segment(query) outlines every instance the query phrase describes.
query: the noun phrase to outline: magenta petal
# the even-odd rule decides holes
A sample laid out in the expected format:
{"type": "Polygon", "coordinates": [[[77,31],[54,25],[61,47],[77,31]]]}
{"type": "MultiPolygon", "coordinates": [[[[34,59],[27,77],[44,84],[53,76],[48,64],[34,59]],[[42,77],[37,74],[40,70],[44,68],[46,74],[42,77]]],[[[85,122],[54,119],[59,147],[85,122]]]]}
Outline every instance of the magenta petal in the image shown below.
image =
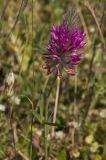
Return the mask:
{"type": "MultiPolygon", "coordinates": [[[[53,70],[58,71],[58,76],[60,71],[61,74],[61,69],[62,69],[64,65],[66,69],[66,72],[72,75],[73,75],[76,73],[74,69],[75,66],[79,64],[83,56],[83,54],[82,53],[78,53],[79,50],[84,47],[85,43],[84,39],[86,35],[85,33],[79,30],[78,26],[74,23],[71,24],[69,20],[70,20],[70,17],[68,16],[66,16],[62,23],[61,22],[60,26],[55,26],[57,25],[53,24],[50,31],[50,39],[47,48],[48,52],[46,56],[45,54],[45,60],[48,70],[52,71],[53,70]],[[69,69],[72,68],[74,68],[73,69],[69,69]]],[[[70,16],[72,16],[71,14],[70,16]]]]}
{"type": "Polygon", "coordinates": [[[54,54],[53,56],[56,60],[60,61],[61,60],[60,57],[54,54]]]}
{"type": "Polygon", "coordinates": [[[77,72],[73,69],[67,69],[69,70],[65,70],[68,74],[75,75],[76,73],[77,72]]]}

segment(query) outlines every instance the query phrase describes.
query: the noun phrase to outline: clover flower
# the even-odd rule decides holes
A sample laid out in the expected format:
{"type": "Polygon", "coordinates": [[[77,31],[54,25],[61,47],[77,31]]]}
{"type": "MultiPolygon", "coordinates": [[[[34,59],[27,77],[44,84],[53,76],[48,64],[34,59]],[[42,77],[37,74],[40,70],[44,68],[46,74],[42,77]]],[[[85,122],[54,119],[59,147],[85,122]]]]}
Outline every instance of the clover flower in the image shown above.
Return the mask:
{"type": "Polygon", "coordinates": [[[84,47],[85,43],[84,41],[85,35],[86,34],[78,29],[77,20],[77,16],[74,12],[74,16],[73,14],[72,16],[73,12],[68,12],[65,17],[63,21],[59,26],[53,25],[50,32],[50,40],[47,46],[47,52],[44,54],[45,58],[45,67],[48,71],[48,74],[52,72],[52,71],[56,71],[56,72],[58,76],[62,76],[62,70],[64,70],[68,73],[72,75],[74,75],[76,74],[75,67],[76,66],[79,64],[83,56],[83,53],[79,53],[79,50],[84,47]]]}

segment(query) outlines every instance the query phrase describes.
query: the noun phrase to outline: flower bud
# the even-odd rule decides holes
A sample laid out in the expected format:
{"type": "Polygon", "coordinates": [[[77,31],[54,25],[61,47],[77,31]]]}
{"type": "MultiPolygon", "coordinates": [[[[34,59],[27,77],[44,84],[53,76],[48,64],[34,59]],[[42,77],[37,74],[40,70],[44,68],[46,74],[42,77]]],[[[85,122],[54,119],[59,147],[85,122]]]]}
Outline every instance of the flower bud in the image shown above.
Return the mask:
{"type": "Polygon", "coordinates": [[[13,72],[10,72],[6,77],[6,84],[9,86],[13,86],[13,85],[15,81],[15,77],[13,72]]]}
{"type": "Polygon", "coordinates": [[[20,104],[20,100],[19,97],[15,96],[13,96],[10,98],[10,102],[13,104],[18,105],[20,104]]]}

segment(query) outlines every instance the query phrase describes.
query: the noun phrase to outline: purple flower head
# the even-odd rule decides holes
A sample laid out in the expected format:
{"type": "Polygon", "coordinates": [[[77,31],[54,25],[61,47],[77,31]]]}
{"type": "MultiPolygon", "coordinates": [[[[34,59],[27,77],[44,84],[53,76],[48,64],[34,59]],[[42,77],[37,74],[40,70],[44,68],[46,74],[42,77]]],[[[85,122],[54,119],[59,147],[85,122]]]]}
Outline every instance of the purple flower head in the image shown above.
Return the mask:
{"type": "Polygon", "coordinates": [[[75,66],[79,64],[83,56],[83,54],[78,52],[80,51],[79,50],[84,47],[85,43],[84,41],[85,35],[86,34],[78,29],[78,25],[76,24],[77,18],[76,14],[74,12],[74,17],[73,15],[69,15],[73,12],[68,12],[65,17],[63,21],[60,25],[60,26],[53,25],[50,32],[50,40],[47,47],[48,52],[43,55],[45,55],[45,59],[46,67],[48,71],[48,73],[51,73],[52,71],[56,71],[57,75],[61,76],[62,74],[62,69],[63,69],[68,73],[72,75],[73,75],[76,73],[75,68],[75,66]],[[71,16],[71,20],[70,22],[70,18],[71,16]]]}

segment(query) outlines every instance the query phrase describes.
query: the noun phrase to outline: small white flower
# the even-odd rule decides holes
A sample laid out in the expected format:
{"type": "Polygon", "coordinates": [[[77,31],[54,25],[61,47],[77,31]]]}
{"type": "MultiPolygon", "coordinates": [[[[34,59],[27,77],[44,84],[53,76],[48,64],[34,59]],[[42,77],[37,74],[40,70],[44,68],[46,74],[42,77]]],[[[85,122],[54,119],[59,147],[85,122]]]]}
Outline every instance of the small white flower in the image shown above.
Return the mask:
{"type": "Polygon", "coordinates": [[[19,97],[15,96],[13,96],[10,98],[10,102],[13,104],[18,105],[20,104],[20,100],[19,97]]]}
{"type": "Polygon", "coordinates": [[[80,156],[80,152],[76,149],[73,149],[72,152],[72,154],[74,158],[78,158],[80,156]]]}
{"type": "Polygon", "coordinates": [[[76,129],[78,129],[80,127],[80,123],[73,121],[71,122],[69,122],[68,125],[75,128],[76,129]]]}
{"type": "Polygon", "coordinates": [[[6,77],[6,82],[8,85],[9,86],[13,85],[15,81],[15,77],[13,72],[10,72],[6,77]]]}
{"type": "Polygon", "coordinates": [[[50,141],[51,139],[51,135],[49,133],[47,136],[47,140],[50,141]]]}
{"type": "Polygon", "coordinates": [[[0,111],[5,111],[5,106],[1,104],[0,105],[0,111]]]}
{"type": "Polygon", "coordinates": [[[92,144],[90,148],[90,151],[94,153],[96,152],[99,147],[99,144],[96,142],[92,143],[92,144]]]}
{"type": "Polygon", "coordinates": [[[42,130],[40,130],[36,128],[35,131],[35,132],[40,138],[42,135],[42,130]]]}
{"type": "Polygon", "coordinates": [[[93,33],[95,32],[95,29],[92,25],[90,28],[90,32],[93,33]]]}
{"type": "Polygon", "coordinates": [[[101,118],[106,118],[106,109],[102,109],[99,114],[101,118]]]}
{"type": "Polygon", "coordinates": [[[94,138],[92,134],[88,135],[85,139],[85,141],[87,144],[91,144],[94,138]]]}
{"type": "Polygon", "coordinates": [[[56,131],[56,137],[60,139],[63,139],[65,135],[62,131],[58,131],[57,133],[56,131]]]}

